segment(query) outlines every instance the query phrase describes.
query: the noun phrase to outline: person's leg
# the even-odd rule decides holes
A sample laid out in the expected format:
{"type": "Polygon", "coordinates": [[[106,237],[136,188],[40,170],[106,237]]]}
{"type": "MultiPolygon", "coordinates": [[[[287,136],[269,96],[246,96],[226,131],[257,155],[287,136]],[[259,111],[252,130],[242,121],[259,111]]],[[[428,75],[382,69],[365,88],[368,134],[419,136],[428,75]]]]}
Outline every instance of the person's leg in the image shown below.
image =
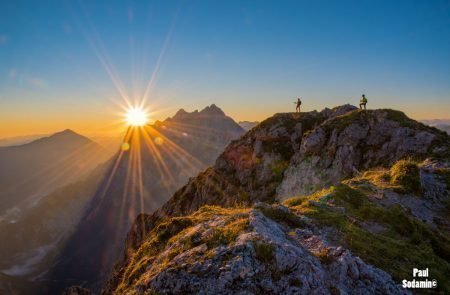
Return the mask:
{"type": "Polygon", "coordinates": [[[359,104],[360,110],[362,110],[362,103],[359,104]]]}
{"type": "Polygon", "coordinates": [[[364,103],[364,110],[366,110],[366,103],[364,103]]]}

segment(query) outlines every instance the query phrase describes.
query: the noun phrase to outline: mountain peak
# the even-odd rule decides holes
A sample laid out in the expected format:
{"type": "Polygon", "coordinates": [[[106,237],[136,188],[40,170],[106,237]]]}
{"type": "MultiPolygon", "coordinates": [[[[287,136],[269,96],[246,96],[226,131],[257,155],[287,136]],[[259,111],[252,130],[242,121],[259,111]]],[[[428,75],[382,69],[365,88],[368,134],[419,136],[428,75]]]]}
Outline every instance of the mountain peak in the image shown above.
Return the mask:
{"type": "Polygon", "coordinates": [[[78,134],[74,131],[70,129],[65,129],[65,130],[58,132],[54,133],[53,136],[58,135],[69,135],[82,136],[78,134]]]}
{"type": "Polygon", "coordinates": [[[91,141],[90,139],[82,135],[81,135],[70,129],[65,129],[65,130],[58,132],[55,133],[49,136],[48,138],[67,138],[78,139],[82,140],[91,141]]]}
{"type": "Polygon", "coordinates": [[[222,109],[221,109],[214,104],[211,104],[211,105],[207,107],[200,111],[200,114],[213,115],[225,116],[225,114],[222,109]]]}
{"type": "Polygon", "coordinates": [[[55,133],[49,136],[40,138],[29,143],[28,145],[43,144],[47,144],[56,142],[70,144],[84,144],[93,143],[93,141],[86,137],[77,133],[70,129],[65,129],[65,130],[58,132],[55,133]]]}
{"type": "Polygon", "coordinates": [[[172,118],[169,117],[168,119],[175,119],[173,120],[181,119],[187,116],[188,115],[190,114],[187,112],[182,108],[180,108],[175,114],[172,118]]]}
{"type": "Polygon", "coordinates": [[[212,104],[204,108],[201,111],[195,110],[191,112],[188,112],[182,108],[178,110],[174,116],[166,119],[165,121],[190,121],[194,122],[200,120],[200,121],[204,120],[215,119],[221,120],[230,119],[226,115],[221,108],[214,104],[212,104]]]}
{"type": "Polygon", "coordinates": [[[187,112],[182,108],[180,108],[175,115],[175,116],[179,115],[183,115],[189,113],[187,112]]]}

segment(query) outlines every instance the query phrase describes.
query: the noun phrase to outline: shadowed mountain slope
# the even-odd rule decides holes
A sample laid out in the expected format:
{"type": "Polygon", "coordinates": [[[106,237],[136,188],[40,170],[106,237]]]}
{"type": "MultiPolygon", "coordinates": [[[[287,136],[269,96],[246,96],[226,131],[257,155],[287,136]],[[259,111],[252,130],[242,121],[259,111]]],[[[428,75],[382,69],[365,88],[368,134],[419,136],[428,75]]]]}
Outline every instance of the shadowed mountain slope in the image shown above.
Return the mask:
{"type": "Polygon", "coordinates": [[[55,189],[76,180],[81,176],[85,175],[101,162],[108,156],[100,146],[87,138],[70,130],[66,130],[47,137],[41,138],[27,144],[18,146],[0,147],[0,213],[2,219],[15,220],[22,211],[35,204],[39,199],[55,189]]]}

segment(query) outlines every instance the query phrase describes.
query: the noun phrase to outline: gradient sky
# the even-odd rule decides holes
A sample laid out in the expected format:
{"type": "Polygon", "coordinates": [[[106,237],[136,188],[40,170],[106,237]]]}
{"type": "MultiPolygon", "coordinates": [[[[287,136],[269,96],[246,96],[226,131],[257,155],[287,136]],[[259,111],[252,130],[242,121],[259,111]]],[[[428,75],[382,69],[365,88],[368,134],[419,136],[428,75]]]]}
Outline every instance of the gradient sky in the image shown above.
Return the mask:
{"type": "Polygon", "coordinates": [[[368,97],[370,108],[386,107],[400,109],[415,119],[450,118],[450,1],[235,1],[106,1],[0,1],[0,138],[35,133],[48,133],[69,128],[85,134],[116,132],[125,98],[133,102],[143,97],[150,79],[147,104],[153,112],[152,119],[163,119],[181,108],[191,111],[215,103],[236,120],[261,120],[277,112],[294,110],[293,100],[298,96],[303,97],[305,111],[349,103],[357,104],[362,92],[368,97]]]}

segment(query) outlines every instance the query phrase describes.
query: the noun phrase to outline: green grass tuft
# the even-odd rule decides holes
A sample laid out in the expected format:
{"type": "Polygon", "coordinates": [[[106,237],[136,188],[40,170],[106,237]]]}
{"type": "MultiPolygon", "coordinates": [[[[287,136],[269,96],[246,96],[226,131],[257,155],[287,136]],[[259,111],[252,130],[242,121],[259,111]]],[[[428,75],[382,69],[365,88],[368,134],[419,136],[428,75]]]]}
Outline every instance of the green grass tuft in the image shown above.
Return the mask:
{"type": "Polygon", "coordinates": [[[234,242],[239,235],[240,234],[245,231],[249,228],[249,222],[248,218],[242,218],[234,221],[222,227],[217,227],[212,229],[212,233],[207,239],[202,241],[206,243],[209,249],[216,247],[220,245],[227,245],[234,242]]]}
{"type": "Polygon", "coordinates": [[[282,160],[281,160],[272,164],[271,169],[273,177],[272,176],[273,181],[278,182],[278,183],[282,181],[284,172],[288,166],[288,161],[282,160]]]}
{"type": "Polygon", "coordinates": [[[409,192],[419,193],[421,190],[420,175],[420,171],[418,166],[416,162],[408,159],[404,159],[397,162],[391,167],[390,174],[390,180],[392,184],[401,186],[404,189],[409,192]]]}
{"type": "Polygon", "coordinates": [[[298,216],[289,210],[284,210],[280,208],[269,206],[271,207],[266,207],[260,208],[261,212],[267,217],[275,221],[286,224],[290,227],[294,227],[295,228],[300,227],[304,227],[305,226],[305,222],[298,216]]]}

